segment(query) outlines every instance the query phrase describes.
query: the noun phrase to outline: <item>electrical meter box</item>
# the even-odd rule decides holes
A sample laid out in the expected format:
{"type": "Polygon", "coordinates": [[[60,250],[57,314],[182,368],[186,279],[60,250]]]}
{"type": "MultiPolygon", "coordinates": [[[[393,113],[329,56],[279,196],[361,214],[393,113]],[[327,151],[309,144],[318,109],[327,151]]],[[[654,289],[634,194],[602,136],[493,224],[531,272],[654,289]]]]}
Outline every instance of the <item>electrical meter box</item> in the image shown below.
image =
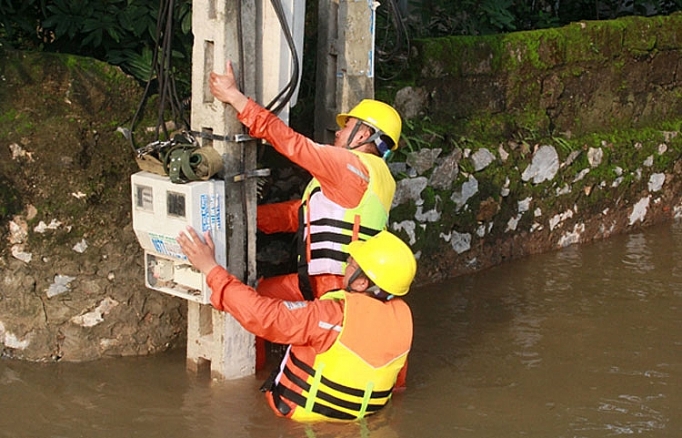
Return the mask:
{"type": "Polygon", "coordinates": [[[176,240],[177,236],[191,225],[201,237],[209,229],[215,246],[215,255],[217,263],[226,268],[226,248],[224,182],[220,180],[197,181],[184,184],[172,183],[168,177],[143,171],[131,175],[133,228],[140,245],[144,249],[145,267],[145,284],[148,288],[204,304],[209,304],[211,292],[202,273],[192,267],[176,240]]]}

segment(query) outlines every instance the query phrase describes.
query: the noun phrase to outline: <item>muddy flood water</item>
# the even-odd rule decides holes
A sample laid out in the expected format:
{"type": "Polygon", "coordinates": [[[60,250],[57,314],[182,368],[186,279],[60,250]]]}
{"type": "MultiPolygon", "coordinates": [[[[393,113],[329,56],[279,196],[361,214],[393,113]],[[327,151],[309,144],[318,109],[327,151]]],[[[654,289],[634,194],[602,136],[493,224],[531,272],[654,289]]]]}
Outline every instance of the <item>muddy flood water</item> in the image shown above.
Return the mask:
{"type": "Polygon", "coordinates": [[[273,416],[258,390],[264,375],[223,382],[206,380],[185,372],[184,350],[153,357],[115,359],[79,364],[32,364],[0,359],[0,437],[369,437],[376,438],[405,437],[537,438],[634,436],[643,437],[682,437],[682,223],[672,223],[610,240],[531,257],[448,282],[412,290],[408,300],[415,318],[415,339],[409,360],[408,389],[397,395],[384,411],[359,423],[302,425],[273,416]]]}

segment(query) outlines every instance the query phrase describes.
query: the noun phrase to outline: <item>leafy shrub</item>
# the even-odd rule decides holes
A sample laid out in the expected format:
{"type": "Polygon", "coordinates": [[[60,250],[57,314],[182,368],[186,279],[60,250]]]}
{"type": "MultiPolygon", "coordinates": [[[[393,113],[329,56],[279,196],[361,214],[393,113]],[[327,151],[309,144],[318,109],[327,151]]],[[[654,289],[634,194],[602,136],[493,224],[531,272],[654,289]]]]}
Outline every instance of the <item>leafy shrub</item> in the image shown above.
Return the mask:
{"type": "Polygon", "coordinates": [[[155,49],[165,43],[163,38],[170,38],[173,58],[178,66],[174,69],[176,76],[188,89],[191,65],[192,36],[191,29],[191,0],[169,0],[162,2],[155,0],[0,0],[0,43],[16,49],[67,53],[93,57],[117,65],[141,81],[146,82],[154,75],[153,54],[155,49]]]}

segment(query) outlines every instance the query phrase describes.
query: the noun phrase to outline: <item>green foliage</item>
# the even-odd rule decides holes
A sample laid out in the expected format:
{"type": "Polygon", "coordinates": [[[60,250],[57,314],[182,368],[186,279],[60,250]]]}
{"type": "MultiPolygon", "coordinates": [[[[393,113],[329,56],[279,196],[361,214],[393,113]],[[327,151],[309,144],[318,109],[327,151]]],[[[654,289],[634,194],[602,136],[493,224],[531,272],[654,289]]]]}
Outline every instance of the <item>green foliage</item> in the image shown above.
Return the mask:
{"type": "Polygon", "coordinates": [[[460,35],[471,35],[475,36],[559,27],[581,20],[606,20],[628,15],[650,16],[655,15],[666,15],[682,10],[682,0],[575,0],[571,1],[539,0],[530,1],[514,0],[387,0],[377,9],[376,42],[376,77],[381,81],[390,81],[400,76],[400,72],[405,69],[410,51],[410,40],[460,35]]]}
{"type": "Polygon", "coordinates": [[[407,19],[411,33],[414,37],[432,37],[452,35],[476,35],[496,33],[516,30],[513,8],[513,0],[462,0],[458,1],[446,0],[411,0],[407,19]]]}
{"type": "Polygon", "coordinates": [[[396,154],[407,155],[408,153],[417,151],[423,148],[430,148],[432,145],[432,141],[428,138],[427,134],[432,134],[442,139],[442,136],[429,129],[427,124],[431,121],[427,116],[420,120],[405,120],[401,137],[402,141],[400,147],[396,152],[396,154]]]}
{"type": "Polygon", "coordinates": [[[558,137],[554,136],[556,137],[552,137],[552,141],[565,155],[575,150],[577,150],[578,146],[576,143],[572,143],[568,140],[562,137],[558,137]]]}
{"type": "Polygon", "coordinates": [[[27,50],[32,49],[40,49],[42,41],[38,34],[38,30],[40,23],[40,18],[45,5],[45,0],[0,0],[0,46],[7,45],[14,48],[27,50]]]}
{"type": "Polygon", "coordinates": [[[0,40],[3,44],[16,49],[68,53],[96,58],[118,66],[142,82],[153,79],[153,55],[155,48],[162,45],[165,38],[170,37],[173,50],[172,57],[175,62],[173,73],[184,88],[189,89],[192,44],[191,23],[191,0],[176,0],[172,13],[172,27],[157,28],[164,3],[157,0],[0,0],[0,40]]]}
{"type": "Polygon", "coordinates": [[[576,0],[568,2],[558,2],[550,0],[523,1],[517,0],[409,0],[409,7],[403,11],[413,37],[433,37],[453,35],[481,35],[495,33],[501,33],[518,30],[529,30],[563,26],[575,21],[611,19],[628,15],[648,16],[653,15],[666,15],[682,9],[682,0],[576,0]]]}

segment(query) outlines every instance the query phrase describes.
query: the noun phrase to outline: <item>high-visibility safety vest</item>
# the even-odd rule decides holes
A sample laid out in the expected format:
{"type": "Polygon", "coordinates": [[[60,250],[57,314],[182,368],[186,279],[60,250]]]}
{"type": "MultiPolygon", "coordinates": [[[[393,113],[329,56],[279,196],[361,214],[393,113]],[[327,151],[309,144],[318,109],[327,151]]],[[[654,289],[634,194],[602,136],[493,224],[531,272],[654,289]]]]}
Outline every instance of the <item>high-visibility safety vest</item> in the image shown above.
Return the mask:
{"type": "MultiPolygon", "coordinates": [[[[325,294],[321,299],[345,299],[344,322],[337,339],[327,351],[319,354],[310,346],[291,346],[284,358],[268,394],[268,399],[273,410],[279,415],[298,421],[340,420],[356,420],[377,412],[389,402],[399,372],[404,365],[411,345],[413,328],[411,312],[407,304],[401,299],[382,301],[361,293],[349,293],[342,290],[325,294]]],[[[330,330],[339,329],[331,326],[330,330]]]]}
{"type": "MultiPolygon", "coordinates": [[[[372,154],[352,152],[356,154],[369,171],[368,187],[357,207],[348,209],[342,207],[329,199],[323,194],[318,179],[312,179],[303,194],[301,207],[299,233],[298,261],[299,287],[307,299],[313,299],[309,278],[310,275],[326,274],[343,275],[348,257],[348,245],[354,240],[366,240],[386,227],[396,184],[384,160],[372,154]]],[[[357,175],[364,175],[360,170],[349,165],[347,170],[357,175]]]]}

